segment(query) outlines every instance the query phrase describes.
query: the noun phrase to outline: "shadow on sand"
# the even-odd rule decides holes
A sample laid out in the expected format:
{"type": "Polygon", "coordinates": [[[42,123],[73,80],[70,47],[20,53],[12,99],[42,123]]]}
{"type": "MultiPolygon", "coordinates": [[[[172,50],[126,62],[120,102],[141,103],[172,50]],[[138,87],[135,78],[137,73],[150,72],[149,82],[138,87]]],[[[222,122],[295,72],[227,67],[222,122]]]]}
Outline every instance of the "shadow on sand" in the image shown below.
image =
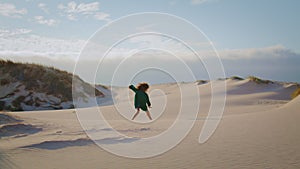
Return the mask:
{"type": "MultiPolygon", "coordinates": [[[[93,144],[95,144],[93,141],[87,138],[80,138],[82,139],[72,140],[54,141],[46,141],[36,144],[20,147],[21,148],[33,148],[51,150],[55,150],[69,147],[80,146],[85,146],[93,144]]],[[[113,144],[126,143],[130,143],[139,140],[139,138],[126,138],[116,137],[112,137],[110,138],[106,138],[94,141],[97,142],[99,144],[113,144]]]]}
{"type": "Polygon", "coordinates": [[[12,123],[21,122],[22,120],[17,119],[9,115],[5,114],[0,114],[0,125],[5,124],[12,123]]]}
{"type": "Polygon", "coordinates": [[[13,136],[17,137],[21,135],[25,136],[29,134],[34,134],[43,130],[41,129],[43,128],[39,128],[29,124],[23,124],[19,123],[21,124],[10,124],[0,127],[0,138],[5,137],[13,136]]]}

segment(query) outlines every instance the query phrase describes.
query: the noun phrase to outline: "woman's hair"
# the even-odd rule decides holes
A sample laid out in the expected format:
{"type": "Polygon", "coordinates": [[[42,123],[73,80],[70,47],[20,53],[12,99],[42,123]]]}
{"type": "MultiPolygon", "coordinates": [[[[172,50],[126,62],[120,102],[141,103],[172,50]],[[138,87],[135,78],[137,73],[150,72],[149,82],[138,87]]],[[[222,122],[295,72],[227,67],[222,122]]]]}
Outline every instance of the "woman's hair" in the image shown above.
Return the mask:
{"type": "Polygon", "coordinates": [[[145,92],[149,87],[150,86],[146,83],[139,83],[137,87],[138,90],[141,90],[145,92]]]}

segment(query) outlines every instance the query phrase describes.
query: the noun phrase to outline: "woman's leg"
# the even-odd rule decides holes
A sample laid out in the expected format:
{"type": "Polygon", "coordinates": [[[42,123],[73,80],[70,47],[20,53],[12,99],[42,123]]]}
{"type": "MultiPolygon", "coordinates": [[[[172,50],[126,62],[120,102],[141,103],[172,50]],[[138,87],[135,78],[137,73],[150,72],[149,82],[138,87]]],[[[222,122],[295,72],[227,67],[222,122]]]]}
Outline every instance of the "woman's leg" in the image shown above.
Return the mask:
{"type": "Polygon", "coordinates": [[[141,109],[137,108],[137,111],[134,115],[132,119],[133,121],[135,119],[138,114],[139,114],[140,110],[141,109]]]}
{"type": "Polygon", "coordinates": [[[150,113],[147,109],[146,113],[149,119],[152,120],[152,118],[150,113]]]}

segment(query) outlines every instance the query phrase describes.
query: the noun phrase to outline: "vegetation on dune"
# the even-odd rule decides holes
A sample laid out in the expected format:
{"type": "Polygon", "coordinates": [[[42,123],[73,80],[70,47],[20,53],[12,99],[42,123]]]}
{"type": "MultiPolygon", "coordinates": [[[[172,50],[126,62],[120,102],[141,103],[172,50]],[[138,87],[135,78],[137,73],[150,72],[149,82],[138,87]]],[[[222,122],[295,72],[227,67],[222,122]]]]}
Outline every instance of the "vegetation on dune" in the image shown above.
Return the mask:
{"type": "Polygon", "coordinates": [[[235,80],[245,80],[242,78],[237,76],[233,76],[231,77],[230,78],[230,79],[235,80]]]}
{"type": "Polygon", "coordinates": [[[196,81],[198,85],[205,84],[209,82],[206,80],[198,80],[196,81]]]}
{"type": "Polygon", "coordinates": [[[300,86],[298,86],[298,87],[291,95],[292,100],[293,99],[300,95],[300,86]]]}
{"type": "Polygon", "coordinates": [[[5,85],[9,83],[20,82],[25,85],[26,89],[30,91],[41,92],[59,97],[63,100],[72,100],[72,77],[73,75],[67,72],[56,69],[52,67],[46,67],[41,65],[35,64],[28,64],[16,63],[9,61],[0,60],[0,75],[1,73],[0,84],[5,85]]]}
{"type": "MultiPolygon", "coordinates": [[[[73,74],[57,69],[53,67],[48,67],[36,64],[29,64],[17,63],[7,60],[0,60],[0,85],[3,86],[13,83],[19,83],[25,86],[25,88],[30,94],[35,93],[44,93],[48,95],[52,95],[58,98],[63,102],[73,100],[72,95],[72,83],[74,79],[79,83],[83,91],[88,94],[94,94],[97,96],[104,96],[101,92],[97,90],[91,85],[85,82],[77,76],[75,75],[73,80],[73,74]]],[[[25,101],[25,96],[20,96],[12,102],[13,109],[21,110],[20,104],[25,101]]],[[[28,104],[31,105],[39,106],[39,101],[34,103],[28,104]]],[[[0,105],[5,103],[1,102],[0,101],[0,105]]],[[[33,101],[30,100],[26,102],[33,101]]]]}
{"type": "Polygon", "coordinates": [[[227,78],[219,78],[216,80],[221,81],[223,81],[229,79],[227,78]]]}
{"type": "Polygon", "coordinates": [[[272,81],[268,80],[263,80],[257,77],[253,76],[249,76],[248,78],[249,80],[254,82],[258,84],[267,84],[274,83],[272,81]]]}

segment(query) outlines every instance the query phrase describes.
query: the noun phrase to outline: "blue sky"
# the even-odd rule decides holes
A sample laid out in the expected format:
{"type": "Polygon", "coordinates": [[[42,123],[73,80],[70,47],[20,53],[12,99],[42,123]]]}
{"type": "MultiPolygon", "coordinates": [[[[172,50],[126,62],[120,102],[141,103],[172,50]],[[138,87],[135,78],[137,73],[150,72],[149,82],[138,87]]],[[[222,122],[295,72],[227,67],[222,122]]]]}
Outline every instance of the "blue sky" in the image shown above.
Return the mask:
{"type": "MultiPolygon", "coordinates": [[[[26,60],[31,55],[40,56],[49,59],[52,57],[63,60],[66,55],[78,54],[86,41],[97,30],[104,25],[123,16],[139,12],[161,12],[176,15],[189,21],[202,30],[211,40],[224,59],[226,73],[230,76],[234,74],[243,76],[252,75],[252,74],[266,78],[290,81],[300,81],[295,71],[300,71],[296,67],[299,62],[300,44],[300,26],[299,13],[300,1],[296,0],[248,0],[244,1],[240,0],[153,0],[149,1],[133,0],[107,0],[97,1],[93,0],[83,1],[63,1],[53,0],[49,1],[31,0],[12,0],[8,1],[0,0],[0,55],[2,58],[15,57],[19,57],[15,60],[26,60]],[[249,66],[248,70],[237,70],[240,65],[249,66]],[[263,64],[260,68],[251,68],[248,64],[249,58],[254,67],[263,64]],[[268,65],[270,60],[274,63],[277,69],[268,65]],[[269,67],[272,71],[264,70],[269,67]]],[[[73,66],[65,67],[61,64],[55,62],[43,61],[43,59],[30,57],[30,60],[34,62],[50,63],[57,67],[71,71],[73,66]]]]}

